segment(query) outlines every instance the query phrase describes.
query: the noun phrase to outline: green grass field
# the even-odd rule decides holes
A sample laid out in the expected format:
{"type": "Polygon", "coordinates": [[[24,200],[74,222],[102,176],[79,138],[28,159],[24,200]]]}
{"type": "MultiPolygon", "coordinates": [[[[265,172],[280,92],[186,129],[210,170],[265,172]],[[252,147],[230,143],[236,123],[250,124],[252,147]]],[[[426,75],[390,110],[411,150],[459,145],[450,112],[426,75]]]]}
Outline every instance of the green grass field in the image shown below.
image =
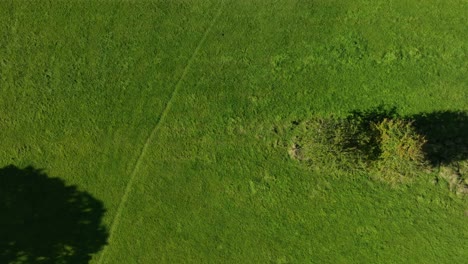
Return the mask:
{"type": "MultiPolygon", "coordinates": [[[[369,109],[382,105],[394,106],[404,116],[445,111],[468,112],[468,2],[464,0],[358,0],[348,1],[326,0],[309,1],[289,0],[158,0],[152,1],[2,0],[0,7],[0,263],[262,263],[465,263],[468,258],[468,199],[452,193],[446,183],[432,184],[433,178],[422,173],[414,182],[393,187],[364,174],[343,175],[331,169],[318,172],[290,158],[286,146],[291,121],[326,115],[344,116],[351,111],[369,109]]],[[[461,127],[466,128],[468,120],[460,119],[461,127]]],[[[456,162],[467,168],[466,158],[456,162]]]]}

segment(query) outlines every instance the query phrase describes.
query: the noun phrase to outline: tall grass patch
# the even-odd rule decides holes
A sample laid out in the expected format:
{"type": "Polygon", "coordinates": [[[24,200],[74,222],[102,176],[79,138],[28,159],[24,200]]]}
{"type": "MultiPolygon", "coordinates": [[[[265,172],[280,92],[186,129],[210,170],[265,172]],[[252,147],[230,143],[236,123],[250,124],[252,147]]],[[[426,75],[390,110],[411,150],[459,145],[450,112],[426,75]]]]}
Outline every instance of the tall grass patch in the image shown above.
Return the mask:
{"type": "Polygon", "coordinates": [[[424,158],[423,147],[426,142],[425,138],[421,135],[417,134],[413,126],[413,122],[400,119],[389,119],[385,118],[381,122],[375,123],[371,123],[372,129],[376,131],[378,136],[378,141],[379,155],[377,160],[371,164],[373,172],[380,178],[387,182],[394,183],[402,182],[417,176],[426,165],[426,162],[424,158]]]}

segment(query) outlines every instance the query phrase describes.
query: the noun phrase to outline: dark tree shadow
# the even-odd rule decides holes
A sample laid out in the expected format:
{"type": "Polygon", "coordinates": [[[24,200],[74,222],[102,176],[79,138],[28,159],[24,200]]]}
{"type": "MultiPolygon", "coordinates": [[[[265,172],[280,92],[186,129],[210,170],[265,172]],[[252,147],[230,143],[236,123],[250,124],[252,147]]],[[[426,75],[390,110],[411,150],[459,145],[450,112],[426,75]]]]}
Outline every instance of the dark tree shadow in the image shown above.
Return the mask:
{"type": "Polygon", "coordinates": [[[456,111],[438,111],[440,112],[424,113],[415,115],[408,117],[412,120],[414,120],[414,126],[418,132],[426,138],[427,142],[424,146],[423,149],[429,162],[434,166],[468,159],[468,112],[456,111]]]}
{"type": "Polygon", "coordinates": [[[92,254],[101,250],[106,243],[108,235],[107,229],[102,225],[101,220],[105,210],[102,202],[92,197],[89,193],[78,190],[76,186],[66,186],[62,180],[55,178],[50,178],[41,170],[30,167],[22,169],[10,165],[0,169],[0,263],[47,263],[80,264],[89,262],[92,254]]]}

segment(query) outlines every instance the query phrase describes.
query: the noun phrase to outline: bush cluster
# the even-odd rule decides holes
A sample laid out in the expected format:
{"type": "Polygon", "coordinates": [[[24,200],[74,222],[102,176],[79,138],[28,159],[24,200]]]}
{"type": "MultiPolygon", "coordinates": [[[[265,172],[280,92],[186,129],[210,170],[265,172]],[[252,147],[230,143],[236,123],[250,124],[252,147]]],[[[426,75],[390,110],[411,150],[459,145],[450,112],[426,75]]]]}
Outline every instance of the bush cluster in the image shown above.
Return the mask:
{"type": "Polygon", "coordinates": [[[425,164],[423,146],[426,142],[423,136],[419,135],[416,131],[411,120],[406,120],[397,116],[390,111],[369,113],[355,112],[345,118],[330,117],[326,118],[313,118],[300,123],[296,128],[293,139],[293,146],[290,153],[293,157],[307,163],[313,168],[343,170],[347,172],[364,170],[384,181],[392,183],[404,182],[415,176],[425,164]]]}

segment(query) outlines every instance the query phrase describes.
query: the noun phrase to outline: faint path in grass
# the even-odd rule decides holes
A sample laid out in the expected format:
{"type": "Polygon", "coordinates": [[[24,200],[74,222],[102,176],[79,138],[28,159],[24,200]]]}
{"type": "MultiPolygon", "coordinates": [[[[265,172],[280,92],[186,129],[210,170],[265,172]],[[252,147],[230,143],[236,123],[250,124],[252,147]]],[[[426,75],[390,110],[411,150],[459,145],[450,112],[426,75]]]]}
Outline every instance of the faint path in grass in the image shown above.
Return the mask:
{"type": "MultiPolygon", "coordinates": [[[[192,55],[187,62],[182,74],[175,85],[168,101],[160,117],[155,124],[151,132],[148,136],[142,148],[131,173],[130,178],[126,186],[124,193],[118,206],[117,211],[111,224],[109,232],[108,244],[112,243],[114,232],[117,228],[119,224],[124,205],[127,201],[138,171],[139,171],[143,158],[147,151],[148,147],[154,138],[161,124],[164,120],[171,108],[174,99],[181,85],[183,80],[187,74],[197,54],[201,48],[212,28],[223,11],[224,1],[222,1],[215,15],[197,45],[192,55]]],[[[101,264],[105,259],[109,246],[106,246],[103,250],[99,258],[97,263],[101,264]]]]}

